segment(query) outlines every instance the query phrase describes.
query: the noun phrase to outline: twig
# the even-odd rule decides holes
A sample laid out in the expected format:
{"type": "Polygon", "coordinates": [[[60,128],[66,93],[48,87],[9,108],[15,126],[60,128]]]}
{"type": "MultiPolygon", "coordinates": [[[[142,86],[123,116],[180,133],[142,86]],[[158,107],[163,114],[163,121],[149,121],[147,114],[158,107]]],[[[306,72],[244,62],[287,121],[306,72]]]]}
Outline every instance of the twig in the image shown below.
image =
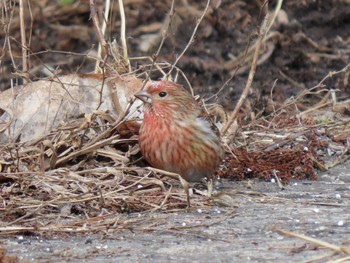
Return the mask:
{"type": "Polygon", "coordinates": [[[64,163],[72,159],[81,155],[89,153],[101,148],[102,147],[112,143],[113,141],[118,139],[120,137],[118,133],[117,135],[111,136],[110,138],[100,141],[99,142],[92,145],[88,145],[82,149],[78,151],[72,152],[72,153],[68,155],[58,159],[55,165],[57,165],[56,166],[64,163]]]}
{"type": "Polygon", "coordinates": [[[270,30],[270,29],[274,22],[281,8],[283,1],[284,0],[279,0],[276,5],[273,15],[272,19],[269,22],[267,26],[265,34],[267,34],[270,30]]]}
{"type": "MultiPolygon", "coordinates": [[[[228,121],[224,127],[221,132],[225,136],[227,132],[236,119],[239,111],[240,110],[248,95],[255,75],[257,63],[261,47],[262,44],[271,26],[275,19],[269,20],[269,14],[267,13],[265,17],[262,25],[260,30],[258,30],[258,37],[251,67],[246,85],[238,102],[234,110],[230,116],[228,120],[228,121]]],[[[279,0],[276,7],[275,12],[275,16],[277,12],[278,13],[280,7],[283,1],[284,0],[279,0]]],[[[229,138],[234,135],[232,133],[227,135],[228,139],[229,138]]]]}
{"type": "Polygon", "coordinates": [[[318,84],[306,91],[301,93],[297,98],[298,99],[305,95],[309,94],[309,93],[315,89],[325,86],[323,84],[328,78],[332,78],[332,77],[341,73],[343,73],[350,72],[350,63],[345,66],[345,67],[338,71],[330,71],[318,84]]]}
{"type": "Polygon", "coordinates": [[[350,247],[342,247],[334,245],[322,240],[314,238],[301,234],[296,233],[286,230],[275,227],[272,228],[272,229],[278,232],[292,237],[296,237],[315,244],[332,250],[335,252],[339,253],[343,253],[350,254],[350,247]]]}
{"type": "Polygon", "coordinates": [[[150,68],[150,72],[152,70],[157,58],[158,58],[160,52],[164,44],[164,42],[167,36],[168,30],[170,27],[171,22],[173,17],[175,13],[175,4],[174,0],[172,0],[171,5],[171,6],[168,17],[168,23],[167,23],[162,31],[162,38],[160,43],[156,52],[152,57],[152,64],[150,68]]]}
{"type": "MultiPolygon", "coordinates": [[[[106,0],[105,8],[104,13],[104,19],[102,24],[102,28],[101,30],[103,34],[104,36],[105,34],[106,29],[107,25],[107,22],[109,18],[110,8],[110,0],[106,0]]],[[[101,57],[101,53],[102,49],[101,46],[101,42],[99,42],[97,54],[98,59],[99,58],[101,57]]],[[[99,64],[99,60],[96,60],[95,68],[95,72],[98,72],[99,64]]]]}
{"type": "MultiPolygon", "coordinates": [[[[169,28],[175,8],[174,9],[175,4],[174,0],[172,0],[171,6],[169,14],[168,24],[166,25],[164,30],[162,32],[162,38],[157,50],[155,54],[154,53],[151,59],[152,62],[149,71],[149,73],[146,78],[143,82],[143,84],[141,88],[142,91],[150,79],[150,74],[156,64],[156,61],[162,48],[164,43],[167,36],[167,29],[169,28]]],[[[128,108],[124,113],[123,115],[126,116],[128,109],[132,106],[135,101],[135,98],[133,98],[130,103],[128,108]]]]}
{"type": "MultiPolygon", "coordinates": [[[[264,31],[266,26],[265,24],[266,20],[265,18],[262,27],[262,29],[259,34],[258,37],[257,43],[251,67],[246,85],[238,102],[234,110],[230,116],[229,117],[228,121],[224,127],[221,132],[224,136],[226,133],[236,119],[239,111],[240,110],[248,95],[253,81],[256,70],[257,61],[259,56],[261,45],[264,39],[265,33],[264,31]]],[[[228,135],[229,138],[232,134],[232,133],[228,135]]]]}
{"type": "Polygon", "coordinates": [[[350,261],[350,256],[348,256],[346,257],[340,258],[332,261],[332,263],[345,263],[350,261]]]}
{"type": "Polygon", "coordinates": [[[282,183],[280,178],[279,178],[275,169],[273,169],[272,172],[273,175],[277,183],[277,184],[280,189],[280,190],[284,190],[285,189],[282,183]]]}
{"type": "Polygon", "coordinates": [[[332,102],[327,101],[320,104],[317,104],[317,105],[304,111],[299,113],[297,116],[299,118],[312,112],[327,106],[331,104],[332,102]]]}
{"type": "Polygon", "coordinates": [[[171,68],[167,74],[166,77],[167,79],[172,72],[179,61],[188,49],[193,42],[197,31],[199,26],[207,12],[210,4],[210,0],[208,0],[205,8],[200,18],[197,20],[196,25],[191,36],[191,37],[186,46],[179,56],[177,58],[173,64],[171,68]]]}
{"type": "Polygon", "coordinates": [[[179,180],[185,191],[187,198],[187,206],[189,209],[190,205],[190,199],[189,188],[189,184],[185,179],[184,180],[180,174],[170,172],[159,169],[158,169],[151,167],[147,167],[146,169],[150,171],[156,172],[164,175],[170,177],[170,178],[179,180]]]}
{"type": "Polygon", "coordinates": [[[97,12],[94,0],[90,0],[90,15],[97,32],[100,45],[104,54],[102,55],[108,57],[109,53],[109,48],[102,32],[101,29],[97,14],[97,12]]]}
{"type": "Polygon", "coordinates": [[[144,89],[144,88],[146,84],[150,79],[150,74],[156,64],[156,61],[167,37],[167,33],[171,23],[173,15],[175,14],[175,0],[172,0],[171,5],[171,6],[168,17],[167,23],[163,29],[162,32],[162,38],[157,50],[156,53],[152,55],[152,58],[148,57],[147,58],[151,59],[152,62],[149,71],[149,73],[146,78],[141,89],[141,90],[144,89]]]}
{"type": "MultiPolygon", "coordinates": [[[[348,159],[350,158],[350,156],[348,154],[350,151],[350,146],[347,146],[340,155],[334,162],[328,164],[328,162],[325,166],[327,171],[328,170],[331,168],[332,168],[337,165],[343,163],[348,159]]],[[[350,138],[349,139],[350,141],[350,138]]]]}
{"type": "Polygon", "coordinates": [[[22,61],[23,65],[22,66],[23,75],[22,76],[24,77],[23,82],[25,84],[27,83],[29,79],[28,74],[28,69],[27,50],[27,45],[26,36],[25,31],[26,33],[24,18],[24,5],[23,1],[25,0],[20,0],[19,3],[20,11],[19,9],[20,21],[21,40],[22,44],[22,61]]]}
{"type": "Polygon", "coordinates": [[[127,44],[126,39],[126,25],[125,12],[124,7],[123,0],[118,0],[120,13],[121,21],[121,39],[123,50],[123,57],[124,61],[127,61],[129,69],[129,71],[131,71],[131,67],[130,62],[128,56],[127,44]]]}

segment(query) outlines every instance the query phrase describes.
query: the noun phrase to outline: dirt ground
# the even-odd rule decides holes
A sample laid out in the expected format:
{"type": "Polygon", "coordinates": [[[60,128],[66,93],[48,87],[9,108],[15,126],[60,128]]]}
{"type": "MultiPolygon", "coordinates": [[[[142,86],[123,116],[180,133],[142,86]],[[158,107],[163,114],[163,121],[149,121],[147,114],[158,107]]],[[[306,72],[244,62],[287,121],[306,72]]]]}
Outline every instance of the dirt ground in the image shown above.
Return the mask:
{"type": "MultiPolygon", "coordinates": [[[[249,189],[247,181],[236,182],[222,181],[218,187],[233,197],[236,207],[232,208],[215,207],[172,213],[155,213],[123,215],[130,217],[144,217],[148,223],[142,231],[125,230],[112,236],[108,235],[53,235],[49,237],[19,235],[0,238],[0,244],[6,248],[9,254],[31,262],[191,262],[328,262],[346,256],[343,254],[333,255],[331,250],[319,247],[310,242],[278,233],[274,227],[304,234],[330,243],[334,245],[350,247],[350,161],[325,173],[320,173],[320,181],[292,181],[281,191],[276,183],[257,181],[251,181],[249,189]],[[321,256],[329,256],[317,261],[321,256]]],[[[349,259],[341,262],[350,262],[349,259]]]]}
{"type": "MultiPolygon", "coordinates": [[[[343,247],[350,247],[350,160],[325,172],[317,171],[317,181],[290,181],[283,191],[271,180],[231,181],[223,178],[214,188],[230,197],[233,208],[214,205],[196,206],[188,211],[181,209],[174,212],[150,212],[116,213],[115,225],[118,229],[118,222],[141,222],[110,233],[106,227],[97,234],[87,235],[82,228],[82,233],[65,233],[25,231],[19,234],[0,233],[0,245],[6,249],[8,254],[30,262],[263,262],[333,262],[350,254],[340,252],[336,254],[329,248],[323,248],[303,239],[280,233],[277,229],[283,229],[302,234],[343,247]]],[[[251,112],[258,117],[270,116],[274,109],[316,85],[330,72],[340,70],[349,63],[350,45],[350,6],[348,0],[291,0],[284,3],[282,12],[271,30],[272,34],[264,46],[250,94],[239,115],[240,134],[249,130],[251,112]]],[[[217,101],[228,111],[233,109],[247,80],[250,62],[249,55],[245,51],[256,39],[256,30],[262,19],[259,15],[262,1],[212,1],[208,14],[203,20],[192,45],[177,65],[185,74],[197,94],[207,97],[216,93],[230,79],[227,86],[210,101],[217,101]]],[[[95,61],[85,56],[96,47],[97,36],[90,18],[89,0],[76,1],[38,1],[32,4],[33,20],[31,35],[30,79],[34,81],[49,76],[46,71],[59,75],[88,72],[94,69],[95,61]]],[[[158,47],[160,34],[166,15],[170,9],[171,1],[145,1],[125,0],[129,52],[132,57],[152,55],[158,47]]],[[[184,48],[190,38],[197,20],[205,6],[204,1],[177,1],[173,24],[157,60],[172,63],[184,48]]],[[[18,22],[15,18],[6,36],[11,36],[11,52],[5,44],[0,63],[0,91],[9,88],[10,79],[21,82],[21,43],[18,22]]],[[[295,112],[304,111],[320,102],[330,89],[336,89],[337,101],[344,101],[350,99],[349,71],[330,77],[312,93],[305,95],[295,103],[295,112]]],[[[120,23],[116,3],[108,32],[110,40],[119,34],[120,23]]],[[[329,155],[342,152],[349,145],[349,134],[344,130],[336,145],[329,155]]],[[[70,217],[86,219],[84,204],[77,213],[64,215],[68,226],[70,217]]],[[[26,215],[26,210],[12,215],[2,222],[5,226],[26,215]]],[[[63,217],[54,205],[43,211],[52,212],[51,222],[63,217]]],[[[132,67],[139,70],[151,61],[134,59],[132,67]]],[[[25,222],[36,227],[35,214],[25,222]]],[[[161,77],[160,71],[151,74],[153,80],[161,77]]],[[[318,150],[322,158],[328,154],[326,149],[318,150]]],[[[6,35],[2,30],[0,36],[1,43],[5,42],[6,35]]],[[[349,119],[349,108],[340,114],[349,119]]],[[[103,10],[102,1],[97,1],[99,12],[103,10]]],[[[3,184],[15,184],[12,179],[3,184]]],[[[32,188],[31,193],[41,189],[32,188]]],[[[4,197],[13,200],[4,192],[4,197]]],[[[20,179],[16,187],[21,188],[20,179]]],[[[180,76],[179,82],[186,83],[180,76]]],[[[284,129],[276,124],[276,129],[284,129]]],[[[340,262],[350,262],[349,258],[340,262]]],[[[288,120],[289,111],[284,118],[288,120]]]]}

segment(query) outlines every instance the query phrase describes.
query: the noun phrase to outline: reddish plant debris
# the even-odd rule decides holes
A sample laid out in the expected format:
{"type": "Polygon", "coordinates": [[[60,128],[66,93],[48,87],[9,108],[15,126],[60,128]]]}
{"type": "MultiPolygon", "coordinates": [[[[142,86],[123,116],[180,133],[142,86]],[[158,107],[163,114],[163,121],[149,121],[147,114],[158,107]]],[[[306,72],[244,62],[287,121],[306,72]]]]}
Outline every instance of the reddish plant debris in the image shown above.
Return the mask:
{"type": "MultiPolygon", "coordinates": [[[[1,246],[0,247],[0,262],[5,263],[17,263],[21,262],[17,256],[10,256],[6,255],[6,249],[1,246]]],[[[23,261],[22,261],[23,263],[25,262],[23,261]]]]}
{"type": "Polygon", "coordinates": [[[269,179],[274,177],[273,170],[275,170],[278,177],[283,181],[288,181],[292,179],[305,179],[316,180],[317,176],[314,167],[315,161],[315,156],[310,151],[306,150],[301,146],[290,149],[279,149],[271,151],[252,151],[248,152],[245,148],[240,148],[233,151],[234,155],[228,155],[225,159],[225,163],[227,168],[220,171],[218,176],[225,178],[240,180],[250,178],[269,179]]]}
{"type": "Polygon", "coordinates": [[[300,180],[303,179],[316,180],[317,176],[315,168],[323,163],[318,157],[316,151],[322,149],[327,146],[326,142],[318,138],[314,131],[310,131],[307,136],[307,142],[304,144],[290,144],[284,148],[278,148],[271,150],[249,150],[245,147],[234,149],[231,154],[227,155],[224,162],[226,168],[221,170],[218,174],[220,177],[238,180],[250,178],[269,179],[275,177],[274,172],[282,181],[287,182],[292,179],[300,180]]]}

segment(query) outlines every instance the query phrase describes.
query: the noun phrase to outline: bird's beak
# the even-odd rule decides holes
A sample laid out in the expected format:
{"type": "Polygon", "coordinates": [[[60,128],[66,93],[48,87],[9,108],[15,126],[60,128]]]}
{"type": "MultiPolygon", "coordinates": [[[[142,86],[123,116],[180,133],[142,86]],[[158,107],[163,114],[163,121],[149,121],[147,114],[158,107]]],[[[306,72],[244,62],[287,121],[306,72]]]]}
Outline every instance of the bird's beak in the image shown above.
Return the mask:
{"type": "Polygon", "coordinates": [[[152,102],[152,98],[150,94],[146,91],[144,90],[140,90],[142,91],[137,92],[134,96],[139,99],[145,103],[150,103],[152,102]]]}

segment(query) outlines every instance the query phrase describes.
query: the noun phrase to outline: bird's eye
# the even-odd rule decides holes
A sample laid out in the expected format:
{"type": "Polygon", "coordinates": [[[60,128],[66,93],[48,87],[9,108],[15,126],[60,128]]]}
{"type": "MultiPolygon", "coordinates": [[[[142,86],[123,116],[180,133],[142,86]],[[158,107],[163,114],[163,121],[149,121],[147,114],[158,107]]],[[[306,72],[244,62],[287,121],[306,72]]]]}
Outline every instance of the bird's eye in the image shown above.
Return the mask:
{"type": "Polygon", "coordinates": [[[159,92],[158,96],[159,94],[159,97],[164,97],[168,94],[166,92],[162,91],[163,92],[159,92]]]}

